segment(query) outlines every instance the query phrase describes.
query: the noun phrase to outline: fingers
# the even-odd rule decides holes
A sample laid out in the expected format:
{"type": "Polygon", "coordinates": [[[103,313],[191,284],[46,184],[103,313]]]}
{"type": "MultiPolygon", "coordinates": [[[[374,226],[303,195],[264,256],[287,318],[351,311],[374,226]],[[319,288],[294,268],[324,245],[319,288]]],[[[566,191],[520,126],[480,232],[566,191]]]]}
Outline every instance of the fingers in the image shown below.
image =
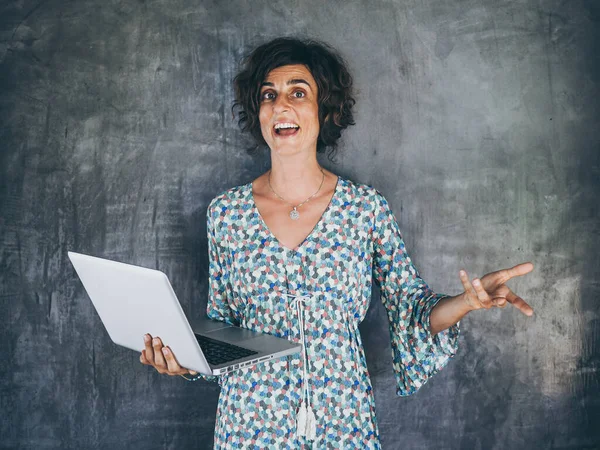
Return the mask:
{"type": "Polygon", "coordinates": [[[180,366],[170,348],[163,345],[162,340],[158,337],[151,338],[153,337],[147,333],[144,338],[145,347],[140,356],[140,363],[153,366],[158,372],[162,374],[177,375],[190,373],[195,375],[197,372],[186,369],[180,366]]]}
{"type": "Polygon", "coordinates": [[[152,346],[154,350],[154,366],[161,374],[166,373],[167,369],[167,365],[162,351],[163,345],[162,340],[158,337],[154,337],[152,340],[152,346]]]}
{"type": "Polygon", "coordinates": [[[505,297],[493,297],[492,299],[491,297],[491,302],[494,307],[503,308],[505,308],[507,304],[507,301],[505,297]]]}
{"type": "MultiPolygon", "coordinates": [[[[528,316],[533,316],[533,308],[520,297],[513,293],[508,287],[503,284],[496,288],[490,288],[490,279],[486,282],[493,296],[492,298],[483,286],[482,281],[476,277],[471,283],[465,270],[460,270],[460,278],[462,283],[470,305],[476,309],[483,308],[488,309],[492,307],[504,308],[509,303],[516,307],[524,314],[528,316]]],[[[517,265],[509,269],[504,269],[493,274],[503,279],[507,280],[514,276],[520,276],[528,273],[533,270],[533,264],[529,262],[517,265]]]]}
{"type": "Polygon", "coordinates": [[[167,364],[168,370],[169,375],[176,375],[185,374],[189,372],[187,369],[183,369],[176,360],[175,356],[169,347],[165,346],[162,350],[167,364]]]}
{"type": "Polygon", "coordinates": [[[491,301],[493,306],[501,308],[505,308],[507,304],[506,296],[510,291],[510,289],[504,285],[501,285],[497,290],[492,293],[491,301]]]}
{"type": "Polygon", "coordinates": [[[528,304],[520,297],[515,294],[510,290],[506,297],[507,301],[511,303],[512,305],[516,307],[524,314],[528,316],[533,316],[533,308],[528,304]]]}
{"type": "Polygon", "coordinates": [[[144,336],[144,342],[145,348],[143,354],[145,361],[146,359],[146,364],[153,365],[154,363],[154,353],[153,349],[151,345],[152,339],[151,335],[147,334],[145,335],[144,336]]]}
{"type": "Polygon", "coordinates": [[[467,271],[461,270],[459,274],[464,289],[466,293],[471,295],[476,296],[476,293],[472,285],[466,272],[467,271]]]}
{"type": "Polygon", "coordinates": [[[469,303],[474,309],[478,309],[482,308],[489,309],[492,305],[490,297],[483,287],[480,280],[476,278],[471,282],[466,271],[462,270],[459,273],[460,278],[468,298],[469,303]]]}
{"type": "Polygon", "coordinates": [[[492,307],[492,303],[491,299],[488,294],[483,287],[480,280],[477,278],[475,278],[472,283],[478,299],[483,308],[488,309],[492,307]]]}
{"type": "Polygon", "coordinates": [[[515,277],[524,275],[531,272],[535,266],[530,262],[525,263],[519,264],[510,268],[501,270],[497,272],[500,276],[500,284],[504,284],[510,279],[515,277]]]}

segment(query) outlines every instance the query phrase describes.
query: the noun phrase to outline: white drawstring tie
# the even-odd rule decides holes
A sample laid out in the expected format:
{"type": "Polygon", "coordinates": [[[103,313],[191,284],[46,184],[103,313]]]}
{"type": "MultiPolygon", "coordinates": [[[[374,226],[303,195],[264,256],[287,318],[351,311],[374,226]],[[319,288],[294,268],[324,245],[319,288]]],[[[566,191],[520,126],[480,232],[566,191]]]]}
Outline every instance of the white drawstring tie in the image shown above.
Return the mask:
{"type": "Polygon", "coordinates": [[[300,329],[300,335],[302,347],[303,359],[303,398],[302,403],[297,413],[297,432],[299,436],[303,436],[310,440],[315,440],[316,436],[316,421],[314,413],[311,406],[308,378],[308,363],[307,352],[305,343],[304,324],[304,316],[301,304],[304,305],[311,297],[307,295],[295,296],[288,294],[288,296],[295,297],[292,303],[292,307],[295,306],[297,313],[300,329]]]}

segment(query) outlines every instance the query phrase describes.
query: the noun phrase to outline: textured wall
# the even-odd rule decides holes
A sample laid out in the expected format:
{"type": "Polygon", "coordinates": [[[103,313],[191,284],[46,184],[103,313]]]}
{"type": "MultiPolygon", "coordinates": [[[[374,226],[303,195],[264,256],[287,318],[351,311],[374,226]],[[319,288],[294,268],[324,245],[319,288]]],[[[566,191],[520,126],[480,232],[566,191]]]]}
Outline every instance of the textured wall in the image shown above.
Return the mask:
{"type": "Polygon", "coordinates": [[[0,448],[69,449],[210,449],[219,386],[160,376],[138,363],[137,354],[112,345],[67,258],[68,249],[165,270],[191,319],[204,315],[207,287],[205,207],[217,192],[257,177],[269,162],[264,154],[250,158],[243,151],[250,143],[231,120],[232,80],[241,56],[259,42],[281,35],[318,37],[337,47],[350,62],[358,90],[357,125],[346,133],[338,164],[323,163],[345,177],[373,185],[387,196],[399,220],[409,252],[423,276],[436,291],[457,294],[461,289],[457,273],[462,266],[476,275],[529,260],[537,264],[533,274],[509,284],[536,308],[530,319],[511,309],[474,313],[463,320],[460,353],[413,398],[396,398],[384,308],[375,300],[361,329],[367,350],[383,444],[386,449],[455,449],[596,448],[600,446],[600,305],[599,209],[600,177],[600,4],[593,0],[471,0],[321,1],[77,0],[5,0],[0,3],[0,318],[0,448]]]}

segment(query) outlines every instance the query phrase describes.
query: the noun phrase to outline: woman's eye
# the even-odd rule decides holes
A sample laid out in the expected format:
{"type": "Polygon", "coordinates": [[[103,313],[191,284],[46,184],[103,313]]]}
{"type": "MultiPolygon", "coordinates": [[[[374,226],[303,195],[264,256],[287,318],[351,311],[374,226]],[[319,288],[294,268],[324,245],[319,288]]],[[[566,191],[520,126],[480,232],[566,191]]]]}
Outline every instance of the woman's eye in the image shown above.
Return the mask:
{"type": "Polygon", "coordinates": [[[275,96],[274,96],[273,92],[266,92],[262,94],[262,99],[265,100],[270,100],[274,99],[275,96]]]}
{"type": "Polygon", "coordinates": [[[305,93],[301,91],[297,91],[292,95],[297,98],[301,98],[305,96],[305,93]]]}

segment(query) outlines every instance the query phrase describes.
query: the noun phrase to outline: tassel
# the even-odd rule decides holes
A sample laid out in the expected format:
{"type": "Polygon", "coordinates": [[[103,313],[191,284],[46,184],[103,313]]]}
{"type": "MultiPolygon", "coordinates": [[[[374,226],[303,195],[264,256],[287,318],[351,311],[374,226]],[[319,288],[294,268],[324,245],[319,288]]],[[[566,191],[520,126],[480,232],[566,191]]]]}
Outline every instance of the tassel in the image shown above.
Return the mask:
{"type": "Polygon", "coordinates": [[[311,407],[308,411],[306,421],[306,436],[308,440],[315,440],[316,436],[316,421],[314,413],[311,407]]]}
{"type": "Polygon", "coordinates": [[[304,402],[302,402],[302,404],[297,414],[297,432],[298,436],[305,436],[307,414],[306,412],[306,408],[304,402]]]}

